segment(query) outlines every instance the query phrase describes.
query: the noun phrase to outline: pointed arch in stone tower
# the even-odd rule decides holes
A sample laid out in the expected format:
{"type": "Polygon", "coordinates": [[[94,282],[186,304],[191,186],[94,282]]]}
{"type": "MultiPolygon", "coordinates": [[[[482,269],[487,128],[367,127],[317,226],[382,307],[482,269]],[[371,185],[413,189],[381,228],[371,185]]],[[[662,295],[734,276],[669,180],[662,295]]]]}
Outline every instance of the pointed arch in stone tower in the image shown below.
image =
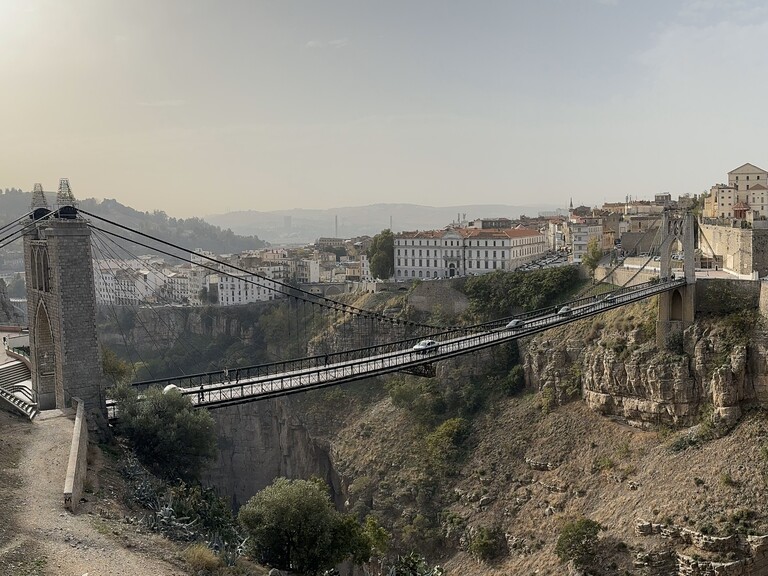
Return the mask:
{"type": "Polygon", "coordinates": [[[75,201],[66,179],[61,180],[57,200],[59,205],[54,212],[50,212],[41,186],[36,184],[33,193],[31,221],[24,236],[25,269],[27,280],[27,299],[30,322],[30,358],[32,366],[32,384],[40,409],[64,408],[70,406],[71,397],[79,397],[85,402],[86,410],[106,414],[101,357],[96,330],[96,304],[92,265],[91,232],[87,222],[78,215],[75,201]]]}
{"type": "Polygon", "coordinates": [[[659,295],[659,303],[656,336],[658,347],[665,347],[671,336],[684,330],[691,325],[694,319],[695,307],[695,257],[694,228],[695,218],[692,213],[676,214],[666,210],[662,217],[662,237],[659,249],[660,261],[660,278],[670,278],[672,273],[671,264],[671,255],[673,246],[679,244],[684,252],[683,271],[687,284],[659,295]]]}

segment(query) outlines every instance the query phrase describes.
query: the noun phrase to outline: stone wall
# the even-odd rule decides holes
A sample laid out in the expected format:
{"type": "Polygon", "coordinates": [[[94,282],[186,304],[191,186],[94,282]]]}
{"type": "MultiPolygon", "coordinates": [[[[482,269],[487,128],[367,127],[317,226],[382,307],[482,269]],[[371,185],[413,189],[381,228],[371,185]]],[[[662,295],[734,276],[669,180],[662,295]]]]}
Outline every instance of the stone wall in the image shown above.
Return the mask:
{"type": "Polygon", "coordinates": [[[73,513],[77,510],[82,493],[87,471],[88,430],[85,412],[85,403],[78,398],[73,398],[73,406],[76,411],[73,435],[64,486],[64,506],[73,513]]]}
{"type": "Polygon", "coordinates": [[[715,254],[723,256],[723,267],[736,273],[750,275],[755,269],[761,277],[768,275],[768,230],[762,229],[739,228],[710,224],[700,224],[700,246],[706,255],[712,250],[715,254]]]}
{"type": "Polygon", "coordinates": [[[621,267],[614,270],[610,267],[599,266],[595,271],[595,280],[621,286],[627,285],[631,286],[650,281],[658,277],[658,270],[653,269],[649,270],[641,270],[621,267]]]}

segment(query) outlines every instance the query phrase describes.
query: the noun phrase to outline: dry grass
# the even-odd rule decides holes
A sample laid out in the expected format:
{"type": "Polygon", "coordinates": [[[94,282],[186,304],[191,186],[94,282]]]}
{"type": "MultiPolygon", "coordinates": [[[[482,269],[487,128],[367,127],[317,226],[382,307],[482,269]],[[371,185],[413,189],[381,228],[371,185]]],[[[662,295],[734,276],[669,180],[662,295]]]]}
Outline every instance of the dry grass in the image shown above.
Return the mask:
{"type": "Polygon", "coordinates": [[[221,566],[221,562],[218,556],[204,544],[200,543],[196,543],[191,545],[183,551],[183,559],[188,563],[191,569],[196,573],[201,570],[208,571],[212,571],[221,566]]]}

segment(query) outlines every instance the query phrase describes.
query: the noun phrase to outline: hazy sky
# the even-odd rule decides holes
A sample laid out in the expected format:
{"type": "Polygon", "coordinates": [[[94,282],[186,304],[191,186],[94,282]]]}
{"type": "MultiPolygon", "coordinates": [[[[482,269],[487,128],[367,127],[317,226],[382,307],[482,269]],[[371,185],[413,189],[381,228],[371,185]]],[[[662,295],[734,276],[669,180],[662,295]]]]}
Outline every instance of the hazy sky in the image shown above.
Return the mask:
{"type": "Polygon", "coordinates": [[[748,161],[767,168],[766,124],[768,4],[761,0],[407,0],[0,0],[0,187],[31,189],[35,181],[54,191],[60,177],[69,177],[75,197],[113,198],[140,210],[161,209],[178,217],[247,209],[321,208],[387,202],[406,202],[440,206],[472,203],[543,204],[596,204],[630,195],[647,198],[658,192],[697,193],[727,179],[726,172],[748,161]]]}

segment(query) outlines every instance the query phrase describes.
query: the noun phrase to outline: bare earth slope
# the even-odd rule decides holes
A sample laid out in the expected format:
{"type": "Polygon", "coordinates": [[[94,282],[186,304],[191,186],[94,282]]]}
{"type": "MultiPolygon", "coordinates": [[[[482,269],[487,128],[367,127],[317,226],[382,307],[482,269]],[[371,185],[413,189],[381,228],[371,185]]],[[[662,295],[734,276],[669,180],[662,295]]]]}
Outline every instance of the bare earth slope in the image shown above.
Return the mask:
{"type": "MultiPolygon", "coordinates": [[[[109,485],[87,496],[91,502],[85,503],[77,516],[64,510],[62,494],[73,424],[70,418],[57,412],[44,413],[34,422],[30,423],[0,411],[0,478],[6,499],[4,507],[0,507],[0,576],[38,575],[77,576],[133,576],[139,574],[163,576],[180,576],[186,573],[160,558],[177,558],[177,551],[169,542],[149,534],[138,534],[135,525],[108,519],[117,516],[109,485]]],[[[96,471],[89,471],[89,483],[97,482],[96,471]]]]}
{"type": "MultiPolygon", "coordinates": [[[[579,400],[547,412],[542,409],[540,394],[528,394],[501,402],[474,426],[472,454],[441,489],[454,495],[444,514],[464,538],[476,528],[499,526],[506,535],[509,553],[490,564],[479,562],[463,551],[453,556],[448,549],[443,560],[447,573],[468,576],[522,574],[556,575],[568,572],[553,551],[564,522],[584,516],[603,524],[601,551],[603,574],[642,574],[633,564],[638,555],[659,548],[707,557],[699,550],[690,551],[666,538],[636,535],[635,528],[638,519],[719,535],[748,531],[764,535],[768,530],[768,492],[764,478],[768,463],[764,447],[768,439],[768,424],[762,412],[749,413],[729,435],[680,450],[691,430],[652,432],[638,430],[593,413],[579,400]]],[[[363,477],[379,479],[372,500],[381,504],[392,499],[405,503],[420,473],[417,432],[405,416],[386,399],[355,422],[351,422],[333,443],[336,462],[350,482],[363,477]]]]}

